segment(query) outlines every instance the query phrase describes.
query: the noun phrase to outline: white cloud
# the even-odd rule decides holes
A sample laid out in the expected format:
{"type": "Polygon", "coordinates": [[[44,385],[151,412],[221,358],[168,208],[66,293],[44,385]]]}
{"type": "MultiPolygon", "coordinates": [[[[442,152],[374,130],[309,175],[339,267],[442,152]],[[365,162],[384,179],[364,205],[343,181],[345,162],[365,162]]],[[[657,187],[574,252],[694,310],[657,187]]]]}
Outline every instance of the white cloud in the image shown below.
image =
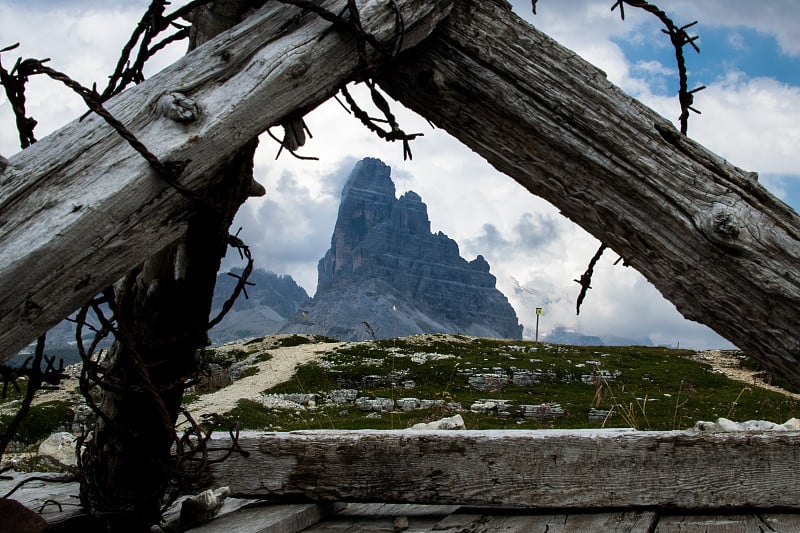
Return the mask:
{"type": "Polygon", "coordinates": [[[800,3],[795,0],[771,0],[767,2],[755,2],[748,0],[706,0],[699,2],[692,0],[673,0],[670,6],[674,13],[679,13],[682,19],[691,20],[700,20],[705,26],[736,27],[747,27],[775,37],[783,53],[795,57],[800,55],[800,34],[797,23],[800,18],[800,3]]]}
{"type": "MultiPolygon", "coordinates": [[[[19,48],[3,54],[2,63],[8,70],[19,57],[43,59],[49,58],[48,66],[66,74],[88,88],[94,83],[102,90],[115,66],[122,48],[148,5],[147,0],[133,0],[129,2],[110,3],[99,8],[93,4],[87,10],[86,3],[72,2],[69,6],[62,2],[46,4],[47,10],[28,2],[0,2],[0,48],[19,42],[19,48]]],[[[35,118],[39,123],[34,132],[39,139],[84,113],[87,107],[79,97],[61,83],[40,75],[32,78],[28,86],[27,115],[35,118]]],[[[19,141],[13,123],[13,116],[6,98],[0,100],[0,121],[5,127],[0,128],[0,153],[7,157],[19,151],[19,141]]],[[[185,45],[173,45],[160,56],[156,56],[146,70],[146,74],[159,70],[182,55],[185,45]]]]}

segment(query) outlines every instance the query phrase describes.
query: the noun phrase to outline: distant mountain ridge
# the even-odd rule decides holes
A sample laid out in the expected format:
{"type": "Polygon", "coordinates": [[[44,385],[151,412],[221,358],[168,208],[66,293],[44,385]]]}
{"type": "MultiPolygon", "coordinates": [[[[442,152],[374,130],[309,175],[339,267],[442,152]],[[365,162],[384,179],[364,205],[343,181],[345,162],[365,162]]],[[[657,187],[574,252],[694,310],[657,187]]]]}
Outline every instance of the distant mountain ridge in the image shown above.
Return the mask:
{"type": "MultiPolygon", "coordinates": [[[[243,338],[261,336],[273,334],[285,325],[287,319],[296,313],[299,308],[311,300],[304,288],[297,285],[290,275],[281,275],[255,268],[247,280],[255,285],[246,286],[247,296],[240,294],[233,306],[220,323],[210,330],[209,336],[213,344],[220,344],[243,338]]],[[[217,315],[225,302],[231,295],[239,279],[226,273],[217,276],[212,303],[212,317],[217,315]]],[[[233,268],[230,273],[241,275],[242,268],[233,268]]]]}
{"type": "Polygon", "coordinates": [[[420,333],[460,333],[477,336],[520,339],[523,331],[515,312],[505,296],[496,287],[496,280],[482,255],[469,262],[460,256],[458,244],[441,232],[432,235],[426,206],[418,194],[410,190],[397,199],[389,167],[378,159],[366,158],[357,163],[342,191],[342,198],[329,249],[318,265],[318,286],[316,295],[302,313],[295,314],[281,331],[285,333],[314,333],[345,340],[402,336],[420,333]]]}
{"type": "Polygon", "coordinates": [[[542,340],[549,343],[579,346],[628,346],[632,345],[641,346],[655,346],[650,338],[646,337],[631,338],[612,335],[595,336],[591,335],[585,335],[579,332],[562,327],[557,327],[542,337],[542,340]]]}

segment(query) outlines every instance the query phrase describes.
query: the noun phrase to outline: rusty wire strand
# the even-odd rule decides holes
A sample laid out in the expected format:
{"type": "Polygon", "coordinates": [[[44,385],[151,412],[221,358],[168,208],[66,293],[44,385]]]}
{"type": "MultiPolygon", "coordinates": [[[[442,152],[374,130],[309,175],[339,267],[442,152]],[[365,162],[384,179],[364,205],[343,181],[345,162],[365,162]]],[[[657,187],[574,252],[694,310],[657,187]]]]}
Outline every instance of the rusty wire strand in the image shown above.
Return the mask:
{"type": "Polygon", "coordinates": [[[580,276],[580,279],[575,279],[574,281],[581,285],[581,289],[577,299],[576,308],[576,314],[579,315],[581,306],[588,290],[591,289],[591,284],[594,268],[601,257],[604,251],[607,247],[604,243],[599,248],[588,264],[587,270],[580,276]]]}
{"type": "MultiPolygon", "coordinates": [[[[625,5],[641,9],[657,17],[667,29],[660,30],[668,35],[674,48],[679,77],[679,86],[678,95],[681,112],[679,117],[681,134],[686,135],[688,130],[688,120],[690,112],[701,114],[699,110],[693,107],[695,94],[707,87],[702,85],[690,90],[688,88],[688,76],[685,56],[683,50],[685,46],[690,45],[698,54],[700,50],[696,42],[700,36],[690,36],[686,30],[695,25],[697,21],[684,25],[679,26],[662,10],[658,6],[644,0],[615,0],[611,8],[612,12],[619,8],[621,19],[625,21],[625,5]]],[[[537,0],[531,0],[532,13],[536,16],[537,0]]]]}
{"type": "Polygon", "coordinates": [[[372,101],[385,117],[381,119],[373,118],[359,106],[349,93],[346,87],[342,87],[341,92],[353,113],[369,130],[388,142],[402,141],[404,159],[413,159],[409,142],[422,135],[421,133],[407,134],[401,129],[385,98],[378,90],[372,78],[376,70],[375,66],[370,62],[367,45],[371,46],[384,58],[391,62],[402,48],[405,30],[404,18],[396,0],[390,0],[395,16],[395,31],[390,45],[383,44],[373,35],[366,31],[362,25],[359,11],[355,0],[348,0],[344,9],[338,14],[329,11],[307,0],[277,0],[283,3],[299,7],[308,12],[314,13],[332,24],[332,28],[342,30],[354,36],[360,72],[360,76],[369,89],[372,101]],[[379,127],[378,122],[389,123],[389,130],[379,127]]]}
{"type": "Polygon", "coordinates": [[[341,92],[351,109],[353,114],[357,118],[371,131],[383,139],[389,142],[398,141],[402,141],[403,145],[404,160],[413,158],[410,147],[410,141],[424,134],[420,133],[407,134],[401,129],[395,117],[392,113],[386,101],[377,89],[374,83],[368,80],[366,83],[369,89],[376,107],[384,113],[386,119],[376,119],[372,117],[360,107],[344,85],[341,89],[341,92]],[[382,128],[376,123],[385,122],[389,124],[390,128],[389,130],[382,128]]]}
{"type": "Polygon", "coordinates": [[[242,228],[239,228],[236,234],[228,236],[228,244],[239,252],[241,258],[248,261],[241,275],[229,273],[227,274],[238,279],[238,282],[232,294],[224,303],[221,310],[217,316],[208,322],[207,329],[209,330],[219,323],[230,310],[234,304],[240,293],[244,292],[247,299],[246,286],[248,285],[253,286],[254,284],[247,281],[253,269],[254,262],[249,248],[238,236],[242,228]]]}
{"type": "Polygon", "coordinates": [[[167,45],[178,40],[185,38],[189,35],[187,28],[178,25],[176,21],[184,17],[196,8],[211,2],[213,0],[195,0],[167,15],[163,14],[169,2],[165,0],[153,0],[139,22],[122,50],[113,73],[109,78],[108,84],[101,96],[102,102],[119,93],[132,83],[137,84],[144,80],[143,69],[146,61],[167,45]],[[178,27],[178,31],[152,46],[150,45],[155,38],[170,26],[178,27]],[[139,42],[138,52],[131,65],[131,55],[139,42]]]}
{"type": "MultiPolygon", "coordinates": [[[[26,116],[26,112],[25,105],[26,101],[25,90],[25,85],[28,80],[26,76],[20,72],[18,68],[19,64],[19,59],[10,72],[5,69],[0,61],[0,83],[3,87],[12,109],[14,115],[20,141],[20,146],[24,149],[37,142],[33,131],[38,122],[33,118],[26,116]]],[[[16,49],[20,43],[15,43],[0,50],[0,55],[4,52],[10,51],[16,49]]]]}
{"type": "Polygon", "coordinates": [[[15,389],[19,391],[16,379],[23,376],[27,377],[26,391],[20,406],[12,420],[6,425],[4,431],[0,436],[0,456],[1,458],[19,428],[23,420],[30,411],[34,397],[38,391],[42,389],[45,383],[58,385],[64,376],[63,358],[57,370],[54,366],[55,357],[47,358],[44,352],[46,336],[42,335],[38,338],[34,356],[25,362],[22,368],[10,373],[8,378],[4,374],[4,396],[9,382],[7,379],[11,379],[15,389]],[[48,364],[42,369],[43,360],[48,364]],[[27,364],[30,360],[31,366],[27,369],[27,364]]]}
{"type": "Polygon", "coordinates": [[[611,9],[612,11],[619,7],[621,19],[625,19],[624,4],[642,9],[658,18],[666,28],[661,31],[668,35],[675,50],[675,54],[679,76],[679,89],[678,93],[681,112],[679,117],[681,133],[686,135],[688,130],[688,120],[690,111],[700,114],[700,111],[693,107],[695,93],[705,89],[705,86],[699,86],[691,90],[688,89],[688,76],[685,56],[683,50],[685,46],[690,45],[698,54],[700,50],[696,43],[698,36],[690,36],[686,30],[695,25],[697,21],[679,27],[666,13],[655,5],[643,0],[616,0],[611,9]]]}
{"type": "MultiPolygon", "coordinates": [[[[67,483],[77,481],[77,476],[73,474],[53,477],[37,476],[28,477],[18,483],[0,498],[1,499],[7,499],[26,484],[33,481],[46,482],[52,482],[67,483]]],[[[53,500],[46,500],[46,502],[53,502],[53,500]]]]}

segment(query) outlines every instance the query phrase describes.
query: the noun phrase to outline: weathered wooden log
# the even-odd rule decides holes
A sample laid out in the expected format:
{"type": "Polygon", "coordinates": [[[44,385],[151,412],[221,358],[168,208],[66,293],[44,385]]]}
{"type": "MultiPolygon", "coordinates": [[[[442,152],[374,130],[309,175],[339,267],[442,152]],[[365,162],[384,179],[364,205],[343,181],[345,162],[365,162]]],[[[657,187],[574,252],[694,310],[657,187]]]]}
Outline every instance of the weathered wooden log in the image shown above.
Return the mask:
{"type": "MultiPolygon", "coordinates": [[[[100,118],[94,115],[72,123],[11,158],[0,172],[0,360],[4,360],[131,269],[184,233],[187,218],[197,207],[163,182],[145,160],[100,118]]],[[[272,125],[317,106],[358,75],[360,67],[354,38],[312,14],[271,1],[258,13],[183,58],[172,66],[108,102],[106,108],[163,162],[189,162],[179,179],[181,186],[201,193],[217,175],[216,170],[244,144],[272,125]]],[[[452,0],[399,0],[404,19],[403,47],[413,46],[426,36],[448,11],[452,0]]],[[[361,2],[361,25],[381,43],[393,43],[398,27],[391,2],[361,2]]],[[[342,3],[328,0],[319,4],[338,13],[342,3]]],[[[368,45],[369,60],[377,65],[384,59],[368,45]]]]}
{"type": "Polygon", "coordinates": [[[211,468],[215,486],[230,486],[234,495],[284,499],[474,505],[494,505],[545,508],[619,508],[649,506],[700,509],[744,507],[763,508],[800,507],[800,480],[794,473],[800,454],[800,432],[733,433],[601,431],[396,431],[324,431],[241,435],[239,445],[251,454],[247,459],[236,455],[211,468]]]}
{"type": "Polygon", "coordinates": [[[388,71],[380,84],[395,98],[449,132],[534,194],[551,202],[567,216],[616,251],[628,265],[638,269],[685,317],[708,325],[772,369],[800,385],[800,216],[757,183],[756,176],[733,166],[678,132],[669,122],[607,81],[605,74],[520,19],[498,1],[463,0],[428,41],[403,57],[402,63],[388,71]]]}

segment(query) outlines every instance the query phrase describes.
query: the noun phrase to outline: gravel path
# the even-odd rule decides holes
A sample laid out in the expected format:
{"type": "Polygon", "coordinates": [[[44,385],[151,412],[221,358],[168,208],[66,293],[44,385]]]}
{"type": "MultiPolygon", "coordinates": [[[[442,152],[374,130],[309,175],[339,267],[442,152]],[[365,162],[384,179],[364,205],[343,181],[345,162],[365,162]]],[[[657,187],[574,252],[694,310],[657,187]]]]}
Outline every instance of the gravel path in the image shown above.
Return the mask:
{"type": "Polygon", "coordinates": [[[697,361],[711,365],[714,370],[719,372],[729,378],[740,382],[783,394],[796,399],[800,399],[800,394],[790,392],[785,389],[766,383],[764,380],[757,376],[757,372],[741,367],[741,363],[737,355],[728,351],[716,350],[708,350],[696,353],[692,358],[697,361]]]}
{"type": "Polygon", "coordinates": [[[222,414],[234,408],[239,399],[245,399],[258,400],[262,391],[288,380],[294,375],[297,367],[302,364],[318,359],[325,353],[345,343],[329,343],[307,344],[298,346],[269,349],[272,359],[255,365],[259,371],[254,375],[237,380],[230,385],[213,393],[201,395],[197,400],[187,406],[190,413],[196,421],[204,414],[217,413],[222,414]]]}

